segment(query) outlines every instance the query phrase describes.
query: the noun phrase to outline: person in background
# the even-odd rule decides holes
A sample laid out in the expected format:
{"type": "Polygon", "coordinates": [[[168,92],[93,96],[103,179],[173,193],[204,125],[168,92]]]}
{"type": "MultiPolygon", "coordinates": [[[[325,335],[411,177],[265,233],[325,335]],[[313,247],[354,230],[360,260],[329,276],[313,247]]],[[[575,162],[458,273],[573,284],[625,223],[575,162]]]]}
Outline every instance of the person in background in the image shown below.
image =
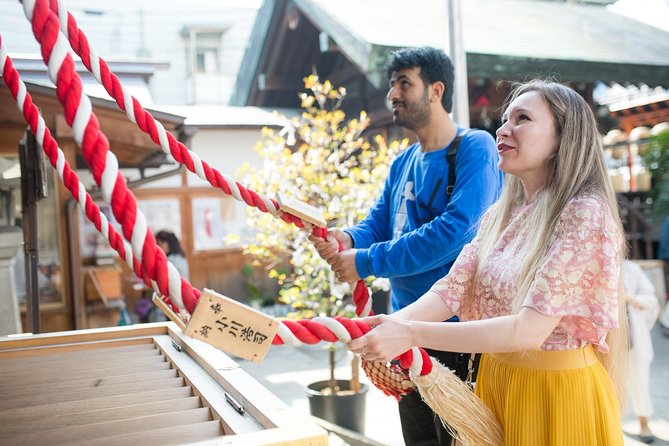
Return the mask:
{"type": "Polygon", "coordinates": [[[625,374],[628,346],[627,321],[621,283],[621,266],[625,251],[625,238],[616,198],[607,172],[595,117],[589,104],[574,90],[555,82],[536,80],[513,87],[496,134],[500,169],[507,174],[500,199],[483,216],[475,239],[464,247],[448,274],[414,303],[393,314],[363,318],[372,328],[367,334],[348,343],[349,348],[369,360],[389,361],[415,346],[447,351],[483,353],[474,390],[501,423],[505,445],[524,446],[548,445],[561,446],[623,446],[621,407],[625,394],[625,374]],[[461,322],[440,322],[456,314],[461,322]]]}
{"type": "Polygon", "coordinates": [[[184,279],[189,280],[189,267],[183,250],[177,237],[173,232],[165,230],[160,230],[155,236],[158,244],[167,256],[167,260],[174,265],[180,274],[184,279]]]}
{"type": "MultiPolygon", "coordinates": [[[[155,234],[156,240],[161,249],[165,252],[168,261],[173,264],[183,279],[189,280],[189,266],[183,250],[177,237],[172,231],[162,230],[155,234]]],[[[135,306],[135,312],[141,322],[159,322],[167,320],[166,316],[159,308],[155,307],[149,296],[145,296],[136,301],[135,306]]]]}
{"type": "MultiPolygon", "coordinates": [[[[412,303],[449,270],[462,248],[474,235],[473,227],[483,213],[499,195],[503,178],[497,167],[498,157],[493,138],[486,131],[466,129],[457,125],[449,116],[453,103],[454,69],[452,62],[442,50],[431,48],[408,48],[391,53],[386,65],[389,87],[387,98],[392,106],[394,123],[415,133],[418,141],[395,159],[379,199],[363,221],[351,228],[331,229],[327,241],[311,236],[319,255],[329,263],[341,282],[353,282],[371,275],[390,279],[392,311],[397,311],[412,303]],[[338,241],[347,249],[338,253],[338,241]]],[[[451,445],[452,438],[439,419],[415,391],[399,400],[399,410],[404,440],[407,446],[451,445]]],[[[454,371],[463,381],[467,376],[470,356],[461,353],[428,351],[429,354],[454,371]]]]}
{"type": "Polygon", "coordinates": [[[652,405],[650,389],[650,367],[654,354],[650,331],[654,326],[659,316],[659,305],[653,285],[639,265],[626,259],[623,263],[623,279],[629,319],[630,347],[628,354],[628,367],[627,386],[628,394],[634,414],[638,417],[640,426],[640,440],[645,443],[652,443],[655,439],[648,425],[648,418],[652,413],[652,405]]]}

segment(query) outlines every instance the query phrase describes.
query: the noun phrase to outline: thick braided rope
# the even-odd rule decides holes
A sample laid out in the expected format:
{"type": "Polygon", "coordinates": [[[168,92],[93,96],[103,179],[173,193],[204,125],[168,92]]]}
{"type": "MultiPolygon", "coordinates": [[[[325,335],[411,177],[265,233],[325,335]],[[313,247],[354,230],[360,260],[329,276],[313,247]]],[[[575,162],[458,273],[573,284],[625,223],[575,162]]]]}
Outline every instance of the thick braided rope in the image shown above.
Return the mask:
{"type": "Polygon", "coordinates": [[[100,129],[89,98],[83,93],[82,82],[75,69],[74,62],[68,51],[68,44],[60,32],[57,17],[50,12],[47,0],[25,0],[23,4],[26,15],[31,21],[34,34],[40,44],[43,58],[48,67],[49,77],[56,86],[56,95],[63,107],[66,121],[72,128],[75,142],[81,147],[84,158],[91,169],[96,184],[100,187],[103,199],[110,204],[115,217],[121,224],[125,239],[130,241],[133,253],[141,263],[143,273],[155,282],[160,293],[169,297],[173,304],[192,313],[200,293],[181,277],[175,267],[168,263],[164,252],[157,246],[155,237],[148,227],[145,217],[138,207],[136,198],[126,185],[125,180],[119,171],[117,159],[109,149],[109,142],[100,129]]]}
{"type": "MultiPolygon", "coordinates": [[[[109,143],[100,130],[89,99],[82,92],[81,81],[74,69],[74,62],[68,53],[52,16],[45,14],[45,2],[26,0],[23,5],[33,24],[33,31],[42,48],[42,55],[49,69],[49,74],[56,87],[56,95],[63,106],[68,124],[72,126],[75,141],[80,146],[106,201],[111,202],[114,214],[121,223],[125,238],[133,240],[132,247],[135,252],[144,253],[151,252],[145,248],[152,243],[156,252],[164,254],[157,246],[152,233],[146,226],[138,231],[145,237],[137,237],[137,228],[131,225],[144,217],[137,207],[133,194],[127,187],[123,178],[118,172],[118,163],[109,149],[109,143]],[[121,194],[127,195],[128,201],[114,199],[121,194]],[[124,211],[133,218],[125,219],[120,211],[124,211]]],[[[359,321],[353,321],[343,318],[319,318],[295,322],[283,321],[274,343],[286,343],[292,345],[325,341],[334,342],[338,341],[347,342],[369,331],[369,327],[359,321]]],[[[423,355],[409,351],[404,356],[403,364],[420,376],[429,373],[425,365],[432,364],[428,361],[415,360],[423,355]]],[[[160,291],[167,296],[171,288],[163,291],[160,286],[160,277],[156,277],[156,282],[160,291]]],[[[178,271],[176,276],[191,289],[197,291],[186,281],[178,276],[178,271]]],[[[156,260],[153,271],[161,269],[160,262],[156,260]]],[[[20,86],[15,89],[18,99],[20,86]]],[[[19,100],[19,108],[25,101],[19,100]]],[[[192,312],[192,307],[187,309],[192,312]]]]}
{"type": "Polygon", "coordinates": [[[301,222],[299,218],[279,212],[278,206],[276,201],[247,188],[211,167],[194,152],[190,151],[186,146],[165,130],[161,123],[154,118],[127,89],[109,68],[105,60],[99,57],[95,49],[91,46],[82,30],[78,28],[77,22],[60,1],[54,0],[38,0],[37,3],[49,1],[50,10],[59,21],[60,29],[69,41],[72,48],[81,59],[84,65],[115,101],[121,110],[125,112],[128,119],[134,123],[156,143],[166,154],[170,154],[178,162],[186,166],[188,170],[198,175],[201,179],[222,190],[236,199],[265,212],[280,214],[283,219],[294,223],[301,222]]]}
{"type": "MultiPolygon", "coordinates": [[[[298,217],[279,211],[276,201],[247,188],[211,167],[194,152],[190,151],[184,144],[176,140],[172,134],[166,132],[162,124],[153,117],[129,91],[109,68],[105,60],[99,57],[94,47],[90,45],[84,32],[79,28],[75,18],[65,7],[60,0],[49,0],[51,14],[57,17],[61,32],[65,35],[74,51],[81,59],[86,68],[116,102],[119,108],[125,112],[129,120],[134,123],[168,154],[172,155],[175,160],[202,179],[238,200],[263,211],[278,215],[284,220],[301,228],[305,228],[305,223],[298,217]]],[[[353,293],[353,301],[356,306],[356,313],[359,317],[372,315],[372,305],[369,291],[362,280],[356,283],[353,293]]],[[[325,228],[313,227],[312,233],[323,238],[328,234],[325,228]]]]}
{"type": "MultiPolygon", "coordinates": [[[[66,160],[64,154],[53,137],[37,107],[33,101],[11,60],[0,36],[0,63],[2,78],[16,102],[18,109],[22,114],[53,167],[66,187],[71,193],[86,216],[94,225],[97,230],[140,279],[146,279],[142,271],[142,266],[132,253],[131,247],[115,229],[90,196],[74,171],[66,160]]],[[[150,282],[146,284],[151,286],[150,282]]]]}
{"type": "MultiPolygon", "coordinates": [[[[125,181],[118,171],[118,163],[115,157],[109,150],[109,144],[105,136],[101,133],[89,99],[83,94],[81,81],[74,69],[73,61],[67,51],[61,35],[57,31],[59,21],[56,16],[47,9],[46,0],[28,0],[23,3],[26,15],[31,21],[34,33],[42,48],[42,55],[49,68],[49,76],[56,85],[58,99],[64,107],[66,120],[72,126],[75,140],[80,146],[106,201],[110,203],[115,216],[121,223],[125,237],[132,241],[132,247],[136,255],[142,259],[142,265],[163,295],[170,296],[178,306],[192,313],[199,292],[180,276],[174,267],[167,262],[163,252],[156,245],[154,236],[147,226],[145,218],[137,206],[135,197],[125,184],[125,181]]],[[[418,348],[419,355],[411,354],[405,357],[413,357],[412,366],[421,362],[419,358],[425,357],[424,352],[418,348]]],[[[422,361],[428,365],[430,361],[422,361]]],[[[406,359],[405,365],[410,366],[406,359]]]]}
{"type": "MultiPolygon", "coordinates": [[[[362,321],[339,317],[330,318],[324,317],[317,317],[313,319],[296,321],[282,320],[277,333],[273,341],[274,345],[283,344],[294,346],[306,344],[314,344],[320,341],[335,342],[339,341],[347,343],[354,339],[358,338],[370,331],[371,327],[362,321]]],[[[400,366],[409,370],[413,376],[426,376],[432,371],[432,361],[422,348],[415,347],[400,355],[400,366]]]]}
{"type": "MultiPolygon", "coordinates": [[[[142,267],[162,294],[170,296],[174,303],[192,313],[200,293],[180,276],[172,264],[167,263],[164,253],[157,247],[155,238],[146,225],[146,219],[138,208],[135,197],[127,187],[124,179],[118,171],[118,160],[109,150],[109,142],[99,129],[99,125],[88,97],[83,94],[81,81],[74,68],[74,63],[57,29],[59,20],[50,15],[44,0],[24,0],[24,10],[32,23],[33,31],[41,46],[43,59],[47,64],[50,78],[56,85],[56,94],[64,108],[66,121],[72,127],[75,141],[80,147],[105,200],[112,205],[112,211],[122,226],[125,238],[132,241],[131,248],[142,261],[142,267]]],[[[323,340],[349,342],[352,338],[364,334],[357,326],[342,322],[343,318],[338,321],[330,319],[303,321],[292,329],[285,323],[281,323],[277,343],[289,339],[291,343],[302,340],[302,327],[309,325],[304,339],[311,342],[323,340]],[[355,327],[354,333],[349,332],[346,326],[355,327]]],[[[423,349],[414,348],[401,356],[399,364],[408,369],[413,376],[429,375],[433,364],[423,349]]],[[[291,221],[291,216],[281,216],[287,221],[291,221]]]]}
{"type": "MultiPolygon", "coordinates": [[[[141,265],[133,256],[129,245],[111,225],[87,192],[66,160],[62,151],[46,126],[44,120],[32,99],[6,51],[0,34],[0,66],[2,66],[2,78],[16,101],[17,106],[55,169],[70,192],[78,201],[90,221],[94,223],[97,230],[109,241],[119,254],[135,271],[138,276],[142,277],[141,265]]],[[[287,344],[293,346],[318,343],[322,341],[347,343],[369,332],[370,326],[361,321],[341,317],[331,318],[320,317],[309,320],[291,321],[281,321],[279,330],[272,344],[287,344]]],[[[422,366],[417,362],[414,373],[420,373],[422,366]]],[[[409,358],[412,352],[408,352],[409,358]]]]}
{"type": "MultiPolygon", "coordinates": [[[[53,168],[57,171],[63,182],[85,212],[87,217],[116,250],[121,258],[125,260],[141,279],[142,269],[141,265],[132,254],[131,247],[111,225],[87,192],[75,173],[65,159],[64,154],[51,134],[19,75],[7,53],[0,34],[0,66],[2,66],[2,78],[16,101],[17,106],[49,159],[53,168]]],[[[369,332],[370,326],[361,321],[339,317],[333,318],[318,317],[310,320],[290,321],[282,321],[279,330],[272,344],[287,344],[293,346],[317,343],[321,341],[347,343],[369,332]]],[[[420,372],[421,368],[419,364],[416,373],[420,372]]]]}

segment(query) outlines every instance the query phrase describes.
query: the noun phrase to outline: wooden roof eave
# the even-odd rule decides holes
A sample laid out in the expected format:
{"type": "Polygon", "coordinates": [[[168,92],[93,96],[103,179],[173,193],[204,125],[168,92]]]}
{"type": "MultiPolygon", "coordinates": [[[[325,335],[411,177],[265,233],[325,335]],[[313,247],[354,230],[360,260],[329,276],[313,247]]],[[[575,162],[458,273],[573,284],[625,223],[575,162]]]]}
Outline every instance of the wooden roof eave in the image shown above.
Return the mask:
{"type": "MultiPolygon", "coordinates": [[[[145,166],[148,160],[155,160],[163,153],[161,148],[131,122],[113,101],[97,98],[91,98],[93,110],[98,118],[101,130],[108,139],[112,150],[118,159],[121,166],[139,168],[145,166]]],[[[28,91],[44,117],[46,124],[61,145],[73,144],[72,129],[66,122],[63,110],[56,98],[54,88],[35,84],[27,84],[28,91]]],[[[8,89],[0,87],[0,148],[0,153],[15,153],[21,138],[26,128],[25,122],[18,110],[8,89]]],[[[152,115],[162,124],[166,131],[177,137],[185,118],[167,113],[152,111],[152,115]]]]}
{"type": "Polygon", "coordinates": [[[596,81],[638,84],[642,83],[652,87],[666,84],[669,77],[669,67],[660,65],[621,64],[595,61],[573,60],[540,59],[488,54],[467,53],[467,69],[469,77],[526,81],[530,77],[546,77],[558,73],[560,82],[586,82],[591,83],[596,81]]]}
{"type": "Polygon", "coordinates": [[[273,0],[264,0],[257,13],[254,25],[238,72],[236,81],[229,104],[233,106],[243,106],[248,105],[249,99],[256,94],[258,87],[257,80],[264,67],[262,66],[265,62],[269,44],[272,40],[267,37],[272,33],[277,31],[279,24],[284,22],[285,14],[279,12],[280,8],[285,9],[288,2],[273,0]]]}
{"type": "Polygon", "coordinates": [[[360,72],[365,74],[373,72],[377,65],[377,61],[370,57],[374,54],[373,45],[365,41],[347,29],[315,4],[307,0],[294,0],[295,4],[301,11],[319,31],[325,32],[334,40],[341,51],[345,56],[360,72]]]}
{"type": "MultiPolygon", "coordinates": [[[[385,81],[383,66],[388,54],[399,47],[374,44],[361,38],[330,15],[315,2],[307,0],[291,0],[287,1],[265,0],[260,10],[249,47],[245,54],[232,103],[236,105],[258,104],[258,77],[260,73],[285,75],[287,73],[272,73],[272,66],[267,64],[266,57],[271,45],[276,45],[278,33],[286,32],[287,15],[291,8],[296,8],[317,30],[327,33],[334,42],[338,50],[377,88],[382,88],[385,81]]],[[[517,80],[524,80],[530,77],[544,77],[558,72],[562,81],[586,82],[591,83],[597,81],[642,84],[651,86],[664,85],[669,77],[669,67],[662,65],[619,63],[596,61],[506,56],[498,54],[481,54],[469,50],[467,57],[469,77],[517,80]]],[[[305,67],[299,69],[304,72],[305,67]]]]}

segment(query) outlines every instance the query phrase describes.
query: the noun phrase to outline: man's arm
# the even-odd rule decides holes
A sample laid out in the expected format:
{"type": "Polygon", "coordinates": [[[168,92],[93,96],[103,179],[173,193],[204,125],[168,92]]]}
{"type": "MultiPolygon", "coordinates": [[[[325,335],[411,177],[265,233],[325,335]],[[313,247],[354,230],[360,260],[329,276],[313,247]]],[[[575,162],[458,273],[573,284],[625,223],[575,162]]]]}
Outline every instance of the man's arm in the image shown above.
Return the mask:
{"type": "MultiPolygon", "coordinates": [[[[308,237],[322,258],[332,265],[340,258],[339,248],[340,243],[346,251],[354,247],[361,247],[366,248],[376,242],[387,240],[390,211],[391,194],[397,172],[405,157],[401,154],[392,164],[381,194],[363,221],[350,228],[330,228],[328,239],[324,240],[312,235],[308,237]]],[[[354,261],[351,261],[350,276],[356,275],[354,268],[354,261]]]]}
{"type": "Polygon", "coordinates": [[[453,194],[444,212],[436,218],[413,231],[409,232],[394,240],[374,244],[367,249],[357,249],[355,261],[357,271],[360,277],[371,275],[379,277],[398,277],[417,274],[430,270],[454,260],[462,248],[475,234],[474,225],[487,208],[497,199],[501,185],[501,176],[497,167],[497,154],[494,142],[488,134],[476,131],[468,141],[463,140],[456,164],[456,182],[453,194]]]}
{"type": "Polygon", "coordinates": [[[412,146],[395,160],[391,166],[388,176],[385,181],[383,191],[381,195],[364,219],[354,227],[348,228],[344,231],[353,239],[353,248],[367,248],[376,243],[385,241],[389,239],[390,212],[391,196],[393,188],[397,187],[396,183],[401,167],[406,160],[406,153],[414,148],[412,146]]]}

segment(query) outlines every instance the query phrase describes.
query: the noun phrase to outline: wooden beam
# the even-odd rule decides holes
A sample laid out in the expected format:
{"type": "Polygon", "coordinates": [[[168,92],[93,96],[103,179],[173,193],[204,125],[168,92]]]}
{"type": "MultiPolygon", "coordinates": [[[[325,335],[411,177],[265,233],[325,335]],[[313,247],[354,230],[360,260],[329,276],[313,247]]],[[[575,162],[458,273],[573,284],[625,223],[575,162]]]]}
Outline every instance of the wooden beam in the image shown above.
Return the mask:
{"type": "Polygon", "coordinates": [[[467,60],[468,77],[527,81],[528,76],[537,77],[543,77],[558,73],[560,82],[592,82],[596,81],[626,83],[644,83],[652,87],[665,84],[669,76],[669,67],[664,66],[624,64],[589,61],[550,60],[538,58],[527,58],[485,54],[467,53],[467,60]]]}
{"type": "Polygon", "coordinates": [[[287,90],[296,91],[301,89],[301,80],[303,76],[298,74],[292,75],[272,75],[264,73],[261,73],[258,78],[258,89],[261,91],[283,91],[287,90]]]}
{"type": "Polygon", "coordinates": [[[7,121],[3,122],[0,122],[0,156],[5,156],[14,157],[18,156],[18,146],[26,130],[26,125],[24,124],[7,121]]]}

